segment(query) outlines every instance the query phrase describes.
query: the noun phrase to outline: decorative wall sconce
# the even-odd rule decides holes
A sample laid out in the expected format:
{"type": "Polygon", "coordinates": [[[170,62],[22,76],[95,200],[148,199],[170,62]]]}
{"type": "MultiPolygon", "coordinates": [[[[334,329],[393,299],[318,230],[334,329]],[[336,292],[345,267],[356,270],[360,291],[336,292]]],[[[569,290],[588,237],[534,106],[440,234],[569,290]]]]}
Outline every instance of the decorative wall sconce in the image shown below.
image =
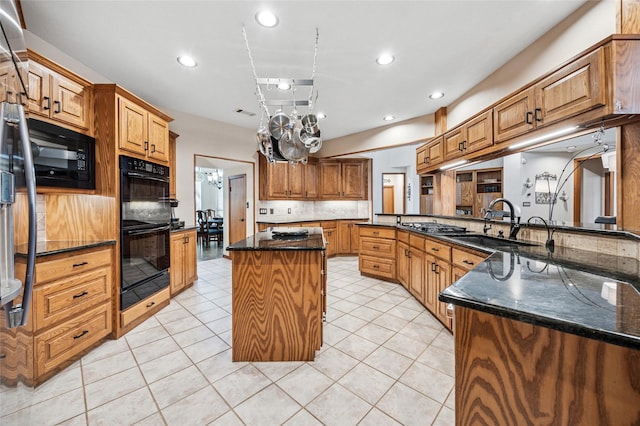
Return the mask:
{"type": "Polygon", "coordinates": [[[523,188],[530,189],[532,186],[533,188],[533,183],[531,181],[529,177],[527,177],[527,178],[523,185],[525,187],[523,188]]]}

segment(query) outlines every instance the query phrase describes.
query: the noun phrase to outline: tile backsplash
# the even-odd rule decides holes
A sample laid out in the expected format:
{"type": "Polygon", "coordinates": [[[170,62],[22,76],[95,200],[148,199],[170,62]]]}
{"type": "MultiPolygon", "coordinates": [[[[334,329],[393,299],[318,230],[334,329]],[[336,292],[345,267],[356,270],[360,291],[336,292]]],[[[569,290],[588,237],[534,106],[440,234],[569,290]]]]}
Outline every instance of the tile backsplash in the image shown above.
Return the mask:
{"type": "Polygon", "coordinates": [[[258,222],[263,221],[267,222],[272,220],[276,221],[289,220],[293,221],[300,220],[323,220],[357,218],[370,218],[370,201],[297,201],[277,200],[279,201],[259,201],[257,206],[258,212],[262,209],[266,209],[267,214],[258,214],[256,218],[258,222]]]}

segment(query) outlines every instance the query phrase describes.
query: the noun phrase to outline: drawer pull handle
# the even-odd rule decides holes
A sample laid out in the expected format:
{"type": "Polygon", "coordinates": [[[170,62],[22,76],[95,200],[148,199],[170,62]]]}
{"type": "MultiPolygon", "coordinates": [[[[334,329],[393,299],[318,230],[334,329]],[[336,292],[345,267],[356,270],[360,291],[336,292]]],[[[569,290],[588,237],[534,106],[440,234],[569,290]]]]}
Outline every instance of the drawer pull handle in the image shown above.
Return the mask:
{"type": "Polygon", "coordinates": [[[145,306],[148,308],[149,308],[155,305],[155,301],[153,301],[149,303],[145,306]]]}
{"type": "Polygon", "coordinates": [[[373,234],[374,235],[379,235],[379,232],[378,231],[374,231],[373,234]]]}
{"type": "Polygon", "coordinates": [[[73,299],[81,298],[82,297],[88,295],[88,292],[87,291],[83,291],[83,292],[79,294],[73,295],[73,299]]]}
{"type": "Polygon", "coordinates": [[[45,96],[44,99],[46,101],[46,105],[42,108],[45,110],[47,110],[51,109],[51,101],[50,97],[45,96]]]}
{"type": "Polygon", "coordinates": [[[61,102],[59,101],[54,101],[54,107],[55,105],[54,113],[61,113],[61,102]]]}
{"type": "Polygon", "coordinates": [[[83,330],[81,333],[73,337],[73,339],[78,339],[82,337],[88,333],[90,332],[87,330],[83,330]]]}
{"type": "Polygon", "coordinates": [[[434,247],[433,246],[432,251],[438,252],[440,250],[438,248],[434,247]]]}
{"type": "Polygon", "coordinates": [[[381,248],[378,246],[373,246],[374,251],[375,250],[379,250],[381,248]]]}
{"type": "Polygon", "coordinates": [[[379,269],[379,265],[375,264],[377,265],[373,265],[374,270],[375,269],[379,269]]]}
{"type": "Polygon", "coordinates": [[[463,263],[467,264],[468,265],[474,265],[474,262],[469,261],[465,259],[464,261],[463,259],[463,263]]]}
{"type": "Polygon", "coordinates": [[[89,262],[85,261],[77,264],[73,264],[74,269],[76,267],[78,267],[83,266],[89,264],[87,263],[89,262]]]}

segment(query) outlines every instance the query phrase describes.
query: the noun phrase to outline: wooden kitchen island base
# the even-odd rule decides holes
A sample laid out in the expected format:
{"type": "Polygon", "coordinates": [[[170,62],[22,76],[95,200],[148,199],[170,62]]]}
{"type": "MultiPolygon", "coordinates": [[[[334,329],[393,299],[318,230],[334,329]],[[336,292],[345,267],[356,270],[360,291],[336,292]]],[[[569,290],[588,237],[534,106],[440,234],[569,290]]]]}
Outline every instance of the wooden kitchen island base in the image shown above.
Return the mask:
{"type": "MultiPolygon", "coordinates": [[[[300,248],[296,249],[286,248],[281,249],[268,244],[263,248],[233,250],[234,245],[229,248],[233,265],[232,270],[232,361],[312,361],[322,344],[322,326],[324,306],[325,268],[325,253],[320,228],[310,228],[320,230],[320,250],[300,248]]],[[[260,239],[264,244],[268,239],[260,239]]]]}

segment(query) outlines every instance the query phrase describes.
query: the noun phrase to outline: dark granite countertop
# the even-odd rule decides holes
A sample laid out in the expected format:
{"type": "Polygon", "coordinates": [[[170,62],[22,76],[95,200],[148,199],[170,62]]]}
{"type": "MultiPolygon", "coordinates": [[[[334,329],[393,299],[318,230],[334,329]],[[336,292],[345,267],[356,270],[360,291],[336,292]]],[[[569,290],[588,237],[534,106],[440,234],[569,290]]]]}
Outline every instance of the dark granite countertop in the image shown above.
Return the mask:
{"type": "Polygon", "coordinates": [[[325,243],[321,227],[278,227],[260,232],[243,240],[230,245],[226,250],[233,251],[264,250],[325,250],[325,243]],[[292,235],[279,236],[278,233],[293,233],[292,235]],[[308,235],[295,235],[306,231],[308,235]]]}
{"type": "MultiPolygon", "coordinates": [[[[36,257],[41,257],[80,250],[90,248],[111,245],[115,245],[115,240],[82,241],[72,240],[66,241],[38,241],[36,247],[36,257]]],[[[15,246],[15,253],[16,257],[26,257],[28,248],[26,243],[15,246]]]]}
{"type": "Polygon", "coordinates": [[[390,224],[369,223],[368,225],[389,227],[438,239],[457,245],[487,252],[491,256],[442,292],[438,300],[461,306],[610,343],[640,350],[640,263],[637,259],[603,254],[595,252],[562,247],[556,247],[552,254],[541,245],[530,246],[487,248],[465,242],[446,235],[430,234],[390,224]]]}
{"type": "Polygon", "coordinates": [[[178,229],[173,229],[172,228],[171,233],[173,233],[188,231],[195,230],[199,228],[198,226],[192,225],[187,225],[183,227],[178,229]]]}

